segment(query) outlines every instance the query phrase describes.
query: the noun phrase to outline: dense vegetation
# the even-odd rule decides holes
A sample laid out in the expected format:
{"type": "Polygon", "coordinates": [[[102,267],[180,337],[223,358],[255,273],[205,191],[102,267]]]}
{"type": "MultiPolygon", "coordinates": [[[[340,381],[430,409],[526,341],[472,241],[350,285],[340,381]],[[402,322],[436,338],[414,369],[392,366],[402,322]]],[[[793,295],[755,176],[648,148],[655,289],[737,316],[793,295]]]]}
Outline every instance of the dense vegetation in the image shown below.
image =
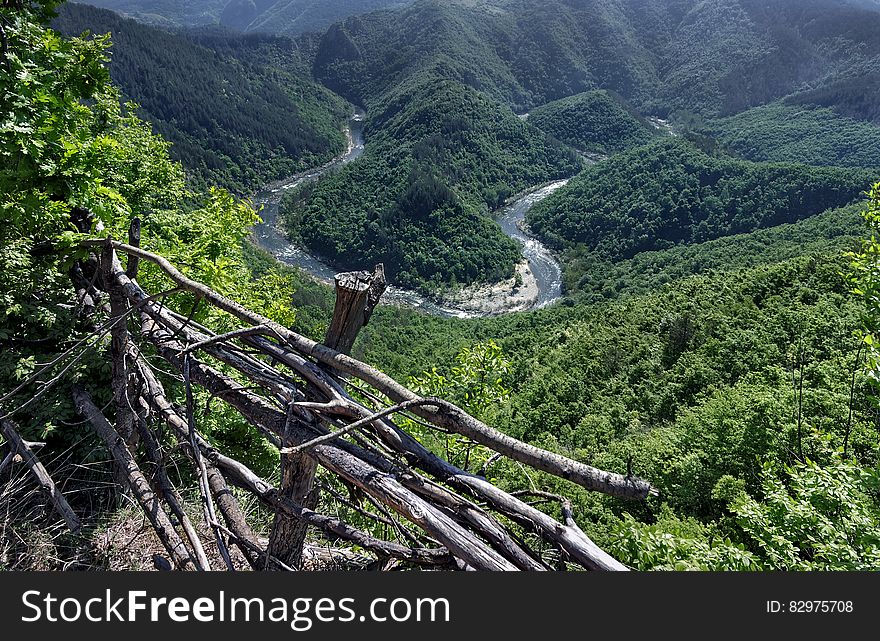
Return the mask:
{"type": "MultiPolygon", "coordinates": [[[[168,158],[169,143],[151,133],[149,125],[121,107],[119,91],[111,84],[107,64],[107,39],[66,38],[38,24],[26,11],[5,13],[3,17],[9,45],[17,54],[6,58],[10,73],[0,74],[0,107],[8,116],[0,125],[0,389],[3,393],[2,414],[15,409],[13,417],[25,427],[28,438],[47,441],[61,453],[73,447],[78,456],[93,456],[95,435],[81,423],[72,406],[71,385],[82,384],[101,393],[111,375],[102,354],[109,346],[81,314],[69,273],[74,258],[84,256],[76,241],[98,232],[124,238],[133,216],[142,216],[142,246],[167,257],[192,276],[290,326],[296,322],[296,314],[286,302],[292,297],[294,280],[275,269],[251,272],[242,245],[257,217],[252,208],[219,189],[201,192],[188,190],[181,166],[168,158]],[[33,376],[42,365],[63,355],[82,338],[89,346],[52,385],[33,376]],[[10,397],[5,395],[28,379],[32,382],[10,397]]],[[[207,420],[206,427],[237,442],[247,460],[259,461],[266,444],[223,410],[207,420]]],[[[145,286],[161,291],[167,287],[159,273],[146,264],[138,275],[145,286]]],[[[166,302],[183,313],[193,310],[193,296],[173,295],[166,302]]],[[[207,322],[211,313],[204,307],[193,316],[207,322]]]]}
{"type": "Polygon", "coordinates": [[[248,0],[230,0],[221,17],[221,22],[230,26],[256,32],[267,32],[294,35],[309,32],[322,32],[335,23],[349,16],[361,14],[381,9],[398,7],[408,4],[412,0],[347,0],[343,2],[316,2],[312,0],[264,0],[260,2],[252,2],[248,0]]]}
{"type": "Polygon", "coordinates": [[[797,162],[814,165],[869,167],[880,167],[880,125],[857,120],[840,115],[830,108],[794,106],[776,103],[754,108],[732,116],[714,121],[700,128],[703,133],[715,138],[730,152],[746,159],[756,161],[797,162]]]}
{"type": "Polygon", "coordinates": [[[529,112],[528,118],[530,123],[561,141],[582,151],[606,154],[618,152],[647,143],[655,133],[650,124],[635,113],[621,100],[605,91],[594,91],[580,94],[544,105],[529,112]]]}
{"type": "Polygon", "coordinates": [[[625,153],[591,167],[529,212],[527,219],[533,230],[542,238],[560,248],[581,242],[611,260],[630,258],[641,252],[703,241],[804,219],[830,208],[844,205],[858,198],[870,184],[872,172],[845,169],[808,167],[803,165],[750,163],[704,153],[684,139],[666,139],[625,153]]]}
{"type": "Polygon", "coordinates": [[[165,26],[187,26],[213,24],[218,22],[220,14],[230,0],[190,0],[184,3],[177,0],[90,0],[87,4],[112,10],[142,22],[165,26]]]}
{"type": "Polygon", "coordinates": [[[55,28],[68,35],[113,33],[111,76],[127,97],[140,105],[141,112],[167,140],[173,142],[172,157],[182,163],[201,189],[214,183],[239,193],[248,193],[266,182],[318,165],[330,159],[343,148],[342,123],[351,112],[345,102],[311,80],[295,44],[285,39],[221,34],[202,34],[198,41],[126,20],[109,11],[78,5],[62,6],[55,28]]]}
{"type": "Polygon", "coordinates": [[[737,270],[762,265],[768,265],[802,256],[828,255],[832,250],[840,253],[853,249],[864,230],[857,205],[839,209],[832,209],[800,221],[688,245],[679,245],[668,249],[642,252],[628,259],[616,261],[610,260],[585,245],[578,245],[564,252],[564,291],[578,300],[604,300],[636,293],[646,295],[668,283],[699,274],[737,270]]]}
{"type": "MultiPolygon", "coordinates": [[[[702,569],[815,568],[877,568],[872,552],[880,510],[877,500],[877,413],[868,381],[860,368],[865,355],[852,331],[859,327],[862,308],[839,273],[847,266],[840,252],[804,257],[726,274],[693,277],[619,302],[556,308],[491,320],[461,321],[426,318],[405,310],[383,309],[368,329],[358,349],[399,377],[422,376],[423,362],[438,362],[435,375],[455,380],[456,352],[493,338],[510,364],[503,380],[510,398],[492,417],[507,432],[601,466],[631,470],[660,484],[661,497],[645,506],[622,503],[585,493],[577,496],[577,509],[593,536],[640,569],[677,568],[702,569]],[[790,546],[785,561],[761,542],[772,531],[778,546],[790,546]],[[818,553],[820,540],[838,547],[836,555],[818,553]],[[788,474],[801,480],[790,485],[788,474]]],[[[520,469],[502,464],[492,470],[494,477],[520,479],[520,469]]],[[[538,479],[541,489],[571,492],[545,479],[538,479]]]]}
{"type": "Polygon", "coordinates": [[[357,16],[333,27],[324,35],[315,62],[315,75],[329,87],[355,102],[365,103],[419,70],[428,70],[442,77],[457,80],[485,92],[521,111],[533,106],[599,86],[609,87],[628,97],[644,97],[659,84],[648,53],[638,42],[638,37],[624,22],[628,10],[615,1],[589,4],[609,4],[608,10],[556,1],[544,2],[481,2],[422,0],[400,10],[357,16]]]}
{"type": "Polygon", "coordinates": [[[373,104],[365,132],[368,137],[365,155],[336,174],[285,197],[281,207],[291,236],[334,263],[351,268],[365,268],[382,261],[394,282],[431,291],[448,284],[495,280],[510,276],[521,249],[486,215],[512,195],[533,185],[574,173],[579,165],[574,155],[489,98],[459,83],[429,76],[408,82],[373,104]]]}
{"type": "Polygon", "coordinates": [[[834,81],[825,86],[795,94],[786,98],[785,103],[791,105],[815,105],[833,108],[838,113],[847,117],[866,120],[880,125],[880,102],[875,98],[880,90],[880,74],[873,72],[861,76],[851,77],[844,77],[834,81]]]}

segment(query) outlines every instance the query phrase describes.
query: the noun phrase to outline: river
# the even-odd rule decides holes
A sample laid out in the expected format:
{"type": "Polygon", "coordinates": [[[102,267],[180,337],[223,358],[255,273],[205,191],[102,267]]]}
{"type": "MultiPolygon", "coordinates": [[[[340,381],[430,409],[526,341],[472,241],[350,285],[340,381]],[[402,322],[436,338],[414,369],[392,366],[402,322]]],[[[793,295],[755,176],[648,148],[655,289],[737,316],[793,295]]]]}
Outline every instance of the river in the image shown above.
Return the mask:
{"type": "MultiPolygon", "coordinates": [[[[332,283],[335,275],[339,271],[289,241],[278,225],[279,203],[286,192],[307,182],[314,181],[357,159],[364,151],[363,125],[365,117],[364,112],[356,112],[346,130],[348,144],[346,152],[322,167],[297,174],[269,184],[254,197],[255,204],[262,207],[260,215],[263,221],[252,230],[258,245],[284,263],[302,269],[321,282],[332,283]]],[[[524,256],[537,285],[537,297],[528,309],[534,309],[546,306],[561,298],[562,271],[559,263],[545,246],[522,229],[524,218],[530,208],[567,183],[566,179],[542,187],[519,198],[499,211],[496,219],[504,233],[522,243],[524,256]]],[[[480,317],[488,314],[460,309],[439,304],[416,292],[390,286],[383,296],[383,302],[409,306],[433,315],[464,318],[480,317]]]]}

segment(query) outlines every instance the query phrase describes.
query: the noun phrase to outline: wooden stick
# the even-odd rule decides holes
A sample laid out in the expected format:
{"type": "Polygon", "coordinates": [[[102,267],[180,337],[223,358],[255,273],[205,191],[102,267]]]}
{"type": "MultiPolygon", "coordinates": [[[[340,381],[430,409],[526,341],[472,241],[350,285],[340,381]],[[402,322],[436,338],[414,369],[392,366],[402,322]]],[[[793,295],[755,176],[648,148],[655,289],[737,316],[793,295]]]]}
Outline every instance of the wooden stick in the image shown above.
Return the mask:
{"type": "Polygon", "coordinates": [[[263,334],[268,331],[266,327],[260,326],[249,327],[243,328],[219,335],[211,337],[187,347],[184,353],[191,353],[205,348],[212,345],[229,341],[233,339],[248,336],[263,334]]]}
{"type": "Polygon", "coordinates": [[[88,419],[107,446],[113,458],[121,468],[126,470],[128,482],[132,492],[162,543],[172,558],[178,569],[183,569],[194,562],[184,543],[175,530],[169,518],[160,503],[159,498],[153,491],[128,449],[123,439],[104,416],[85,391],[79,388],[74,388],[73,395],[76,408],[79,413],[88,419]]]}
{"type": "MultiPolygon", "coordinates": [[[[144,448],[150,459],[156,467],[154,478],[160,492],[173,513],[177,517],[194,553],[194,561],[197,569],[201,571],[211,571],[211,565],[201,541],[184,508],[182,498],[169,479],[165,468],[160,444],[158,440],[143,422],[138,421],[138,428],[144,448]]],[[[140,398],[138,403],[146,406],[146,401],[140,398]]]]}
{"type": "MultiPolygon", "coordinates": [[[[135,247],[140,247],[141,237],[141,218],[136,216],[132,218],[129,228],[129,245],[135,247]]],[[[131,279],[136,279],[138,274],[139,262],[139,257],[130,254],[128,261],[126,272],[127,276],[131,279]]]]}
{"type": "Polygon", "coordinates": [[[10,452],[4,461],[3,466],[7,465],[7,460],[13,460],[15,455],[19,455],[37,480],[41,489],[48,497],[52,503],[56,512],[64,519],[71,533],[78,534],[81,530],[81,521],[57,487],[47,470],[40,462],[29,446],[19,435],[17,426],[11,420],[0,420],[0,431],[7,440],[10,446],[10,452]]]}
{"type": "MultiPolygon", "coordinates": [[[[209,486],[206,467],[196,440],[195,417],[193,395],[190,377],[190,357],[187,352],[184,356],[183,376],[186,393],[186,411],[188,432],[191,448],[197,468],[199,490],[206,523],[209,527],[217,521],[209,486]]],[[[228,549],[220,531],[216,528],[212,528],[215,534],[215,541],[228,570],[233,571],[234,567],[228,549]]]]}
{"type": "Polygon", "coordinates": [[[350,432],[367,426],[382,418],[398,412],[404,411],[412,407],[428,404],[433,404],[432,399],[413,399],[382,410],[348,425],[346,427],[329,434],[323,435],[312,440],[293,447],[285,448],[280,451],[283,453],[294,453],[304,451],[312,448],[323,443],[329,442],[338,438],[350,432]]]}

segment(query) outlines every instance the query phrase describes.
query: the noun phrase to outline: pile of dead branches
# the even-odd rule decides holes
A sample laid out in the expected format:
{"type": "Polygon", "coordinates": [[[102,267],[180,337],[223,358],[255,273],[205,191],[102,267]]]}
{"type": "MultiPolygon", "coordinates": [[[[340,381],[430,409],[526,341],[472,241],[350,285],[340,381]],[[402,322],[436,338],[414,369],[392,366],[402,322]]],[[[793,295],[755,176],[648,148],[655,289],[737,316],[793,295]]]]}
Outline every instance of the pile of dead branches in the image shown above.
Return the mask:
{"type": "MultiPolygon", "coordinates": [[[[139,249],[135,232],[126,244],[109,239],[83,243],[94,254],[71,271],[81,304],[103,334],[112,336],[113,421],[94,404],[88,389],[74,389],[76,407],[105,442],[113,460],[116,479],[140,505],[177,569],[210,570],[206,546],[215,545],[231,570],[230,546],[236,546],[255,570],[302,568],[314,549],[305,544],[310,527],[337,545],[327,553],[355,567],[412,567],[479,570],[548,570],[552,567],[522,537],[526,531],[557,551],[561,559],[588,569],[625,570],[624,566],[596,546],[574,521],[569,503],[563,496],[543,495],[559,503],[561,519],[556,519],[524,500],[528,493],[510,493],[436,455],[394,421],[403,413],[427,427],[464,437],[505,457],[591,490],[638,501],[655,492],[649,483],[634,477],[603,471],[511,438],[443,400],[419,396],[376,369],[347,355],[360,328],[366,324],[385,287],[383,272],[338,275],[336,310],[324,344],[317,343],[245,308],[186,276],[160,256],[139,249]],[[193,398],[198,387],[232,407],[279,450],[281,481],[276,487],[242,463],[211,446],[198,429],[193,398]],[[395,540],[384,540],[320,510],[316,474],[319,466],[366,499],[354,505],[364,518],[393,527],[395,540]],[[164,467],[167,445],[160,436],[160,423],[189,459],[200,489],[203,517],[214,539],[205,542],[185,511],[181,496],[164,467]],[[200,305],[211,305],[233,317],[241,327],[220,334],[164,306],[166,295],[188,291],[200,305]],[[275,515],[268,541],[255,535],[231,486],[255,495],[275,515]],[[151,295],[137,283],[139,260],[155,264],[174,285],[167,291],[151,295]],[[146,355],[168,363],[183,383],[185,402],[174,404],[146,355]],[[367,402],[353,388],[357,381],[375,391],[367,402]],[[143,465],[157,472],[145,476],[143,465]],[[118,256],[128,257],[125,268],[118,256]]],[[[26,457],[39,481],[71,528],[79,528],[79,521],[9,420],[3,420],[3,432],[17,455],[26,457]]]]}

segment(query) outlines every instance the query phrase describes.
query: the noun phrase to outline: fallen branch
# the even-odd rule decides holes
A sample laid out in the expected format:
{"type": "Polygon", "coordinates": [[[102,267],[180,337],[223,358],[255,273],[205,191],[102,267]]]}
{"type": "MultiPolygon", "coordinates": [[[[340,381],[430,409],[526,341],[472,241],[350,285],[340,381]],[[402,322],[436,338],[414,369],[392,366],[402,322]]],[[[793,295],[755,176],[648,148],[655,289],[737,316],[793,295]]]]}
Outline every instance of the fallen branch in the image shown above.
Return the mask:
{"type": "Polygon", "coordinates": [[[226,544],[220,531],[210,525],[217,522],[213,501],[208,481],[207,470],[196,441],[195,418],[195,413],[189,366],[190,359],[189,354],[185,354],[183,373],[186,396],[186,408],[188,435],[198,474],[198,486],[206,524],[213,529],[215,536],[215,542],[228,570],[233,571],[234,567],[226,544]]]}
{"type": "Polygon", "coordinates": [[[78,412],[88,419],[107,446],[114,460],[126,472],[129,485],[133,494],[163,545],[170,555],[178,569],[184,569],[194,561],[161,505],[158,497],[151,488],[128,449],[123,439],[94,404],[88,394],[81,389],[75,388],[73,392],[74,401],[78,412]]]}
{"type": "MultiPolygon", "coordinates": [[[[170,481],[165,468],[160,443],[144,423],[138,420],[138,428],[145,451],[155,467],[154,477],[155,483],[172,512],[180,523],[193,551],[196,568],[203,571],[211,571],[211,566],[200,538],[183,506],[183,501],[177,490],[170,481]]],[[[141,398],[139,402],[146,406],[146,402],[141,398]]]]}
{"type": "Polygon", "coordinates": [[[344,428],[334,432],[316,438],[312,440],[293,447],[285,448],[281,450],[282,454],[295,453],[305,451],[323,443],[327,443],[355,430],[365,427],[380,419],[416,406],[435,404],[432,399],[412,399],[412,400],[404,402],[382,410],[348,425],[344,428]]]}
{"type": "Polygon", "coordinates": [[[19,435],[17,426],[10,420],[0,420],[0,430],[10,446],[10,451],[0,468],[4,467],[18,455],[36,478],[42,491],[46,494],[52,503],[55,510],[65,521],[70,531],[75,534],[79,533],[81,529],[81,521],[57,487],[45,467],[41,464],[29,445],[19,435]]]}

